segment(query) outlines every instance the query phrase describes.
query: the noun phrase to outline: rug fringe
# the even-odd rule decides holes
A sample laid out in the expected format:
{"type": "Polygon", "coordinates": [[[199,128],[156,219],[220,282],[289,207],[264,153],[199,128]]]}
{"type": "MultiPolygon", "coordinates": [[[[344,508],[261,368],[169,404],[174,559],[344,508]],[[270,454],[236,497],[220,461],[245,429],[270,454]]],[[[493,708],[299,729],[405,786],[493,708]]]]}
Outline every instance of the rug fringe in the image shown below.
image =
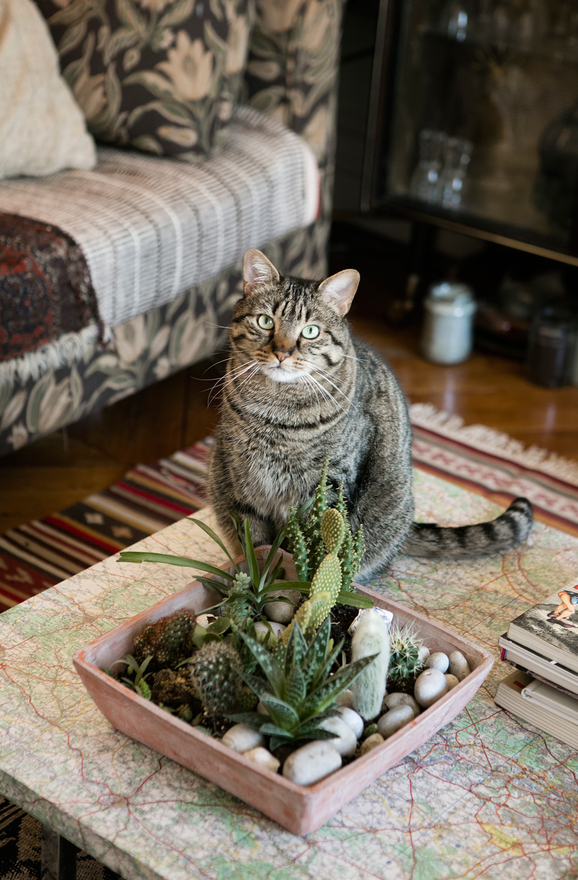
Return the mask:
{"type": "Polygon", "coordinates": [[[0,363],[0,384],[6,384],[17,378],[22,382],[37,379],[49,370],[72,364],[76,360],[83,359],[92,352],[99,335],[99,324],[92,324],[78,331],[64,334],[56,340],[36,350],[19,357],[0,363]]]}
{"type": "Polygon", "coordinates": [[[578,486],[578,462],[561,456],[548,450],[535,446],[525,447],[523,443],[502,432],[480,424],[465,425],[462,417],[438,410],[432,404],[426,403],[416,403],[409,406],[411,422],[416,425],[437,432],[450,438],[470,445],[484,452],[504,457],[528,468],[537,469],[548,475],[572,484],[578,486]]]}

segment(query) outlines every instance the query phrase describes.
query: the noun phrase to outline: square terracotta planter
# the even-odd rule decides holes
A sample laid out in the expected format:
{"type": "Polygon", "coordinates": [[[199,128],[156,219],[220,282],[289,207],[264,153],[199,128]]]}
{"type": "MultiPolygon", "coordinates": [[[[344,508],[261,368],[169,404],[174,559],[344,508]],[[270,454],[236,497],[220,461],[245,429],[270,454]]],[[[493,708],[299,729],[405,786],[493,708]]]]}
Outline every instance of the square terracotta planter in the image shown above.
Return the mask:
{"type": "MultiPolygon", "coordinates": [[[[466,678],[431,707],[376,748],[312,786],[303,787],[260,767],[137,694],[102,671],[132,651],[134,637],[147,625],[185,609],[198,613],[217,602],[218,596],[195,580],[171,596],[157,603],[89,644],[74,655],[73,662],[89,694],[108,721],[121,732],[150,747],[216,784],[262,812],[291,832],[300,835],[316,830],[369,785],[428,739],[462,710],[478,689],[492,668],[493,659],[489,652],[419,615],[358,585],[357,591],[372,598],[375,605],[392,611],[398,625],[412,624],[417,634],[428,646],[431,652],[460,650],[466,657],[472,671],[466,678]]],[[[286,580],[297,580],[291,557],[285,554],[286,580]]],[[[266,557],[268,548],[261,548],[256,555],[261,564],[266,557]]],[[[222,565],[223,570],[234,572],[233,567],[222,565]]]]}

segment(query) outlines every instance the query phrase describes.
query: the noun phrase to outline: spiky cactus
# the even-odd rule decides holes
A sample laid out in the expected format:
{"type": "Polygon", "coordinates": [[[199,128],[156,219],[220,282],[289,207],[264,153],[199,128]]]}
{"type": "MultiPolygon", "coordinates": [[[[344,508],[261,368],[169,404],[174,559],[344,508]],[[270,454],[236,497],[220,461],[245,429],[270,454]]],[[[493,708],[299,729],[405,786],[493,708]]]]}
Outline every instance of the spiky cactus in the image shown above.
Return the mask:
{"type": "Polygon", "coordinates": [[[292,505],[290,508],[290,515],[286,530],[287,541],[289,549],[292,554],[298,577],[300,581],[308,581],[309,572],[307,544],[296,513],[292,505]]]}
{"type": "Polygon", "coordinates": [[[174,667],[191,655],[193,651],[193,637],[195,626],[195,614],[191,611],[183,610],[174,615],[163,618],[152,625],[147,626],[140,635],[136,636],[134,640],[134,656],[138,663],[142,663],[146,657],[152,655],[152,659],[149,666],[149,671],[157,671],[164,668],[174,667]]]}
{"type": "Polygon", "coordinates": [[[325,554],[325,551],[320,531],[322,519],[328,507],[327,492],[327,475],[329,464],[329,456],[326,457],[323,467],[320,480],[315,490],[310,508],[306,519],[301,522],[300,526],[307,551],[308,578],[312,580],[325,554]]]}
{"type": "Polygon", "coordinates": [[[390,641],[387,625],[383,619],[376,610],[372,609],[365,612],[361,618],[352,639],[352,660],[355,661],[362,657],[376,655],[373,663],[363,671],[351,687],[353,698],[353,707],[362,717],[367,722],[377,717],[380,712],[386,688],[386,684],[390,654],[390,641]]]}
{"type": "Polygon", "coordinates": [[[329,613],[336,601],[341,588],[342,576],[340,561],[337,555],[343,539],[345,528],[342,515],[335,509],[329,507],[324,513],[320,529],[321,540],[325,555],[311,583],[309,598],[300,606],[291,622],[283,634],[282,645],[287,645],[294,625],[298,624],[306,637],[311,637],[329,613]]]}
{"type": "Polygon", "coordinates": [[[254,697],[244,684],[238,673],[244,669],[238,651],[227,641],[211,641],[203,644],[202,648],[193,657],[188,667],[193,684],[207,715],[216,716],[223,716],[242,707],[245,708],[255,703],[254,697]]]}
{"type": "Polygon", "coordinates": [[[412,681],[424,665],[419,655],[423,643],[416,635],[412,627],[407,625],[400,627],[392,625],[390,632],[390,661],[387,682],[389,687],[400,687],[407,681],[412,681]]]}
{"type": "Polygon", "coordinates": [[[347,513],[347,507],[341,485],[333,508],[329,508],[327,497],[327,474],[330,457],[326,457],[320,481],[315,491],[312,505],[306,518],[291,509],[290,516],[286,531],[288,548],[293,556],[298,577],[302,581],[313,580],[324,558],[326,551],[321,535],[321,523],[327,509],[334,509],[341,514],[345,525],[344,538],[338,553],[342,571],[342,590],[349,590],[355,576],[359,569],[364,550],[363,532],[361,525],[355,535],[351,534],[347,513]]]}

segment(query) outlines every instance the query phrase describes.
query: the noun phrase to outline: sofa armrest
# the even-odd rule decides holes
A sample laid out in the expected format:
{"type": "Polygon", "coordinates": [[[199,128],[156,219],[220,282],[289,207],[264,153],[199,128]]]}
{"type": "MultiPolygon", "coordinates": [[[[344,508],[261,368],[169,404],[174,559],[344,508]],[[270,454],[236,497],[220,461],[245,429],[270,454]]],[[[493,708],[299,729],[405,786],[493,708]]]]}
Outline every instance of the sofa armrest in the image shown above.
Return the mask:
{"type": "Polygon", "coordinates": [[[274,117],[303,137],[311,147],[317,159],[321,177],[321,219],[328,221],[331,213],[334,166],[337,90],[343,0],[258,0],[256,20],[251,39],[247,72],[245,78],[245,102],[274,117]]]}

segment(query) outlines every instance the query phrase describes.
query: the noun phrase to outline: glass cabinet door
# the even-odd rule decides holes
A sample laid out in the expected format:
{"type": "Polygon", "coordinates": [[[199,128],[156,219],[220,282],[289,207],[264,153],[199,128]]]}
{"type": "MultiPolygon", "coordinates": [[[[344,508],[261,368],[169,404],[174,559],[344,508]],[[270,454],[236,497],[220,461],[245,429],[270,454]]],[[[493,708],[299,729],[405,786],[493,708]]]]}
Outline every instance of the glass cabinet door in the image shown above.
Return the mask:
{"type": "Polygon", "coordinates": [[[381,153],[380,200],[560,250],[575,249],[574,232],[578,218],[578,0],[404,0],[398,5],[397,44],[386,149],[381,153]]]}

